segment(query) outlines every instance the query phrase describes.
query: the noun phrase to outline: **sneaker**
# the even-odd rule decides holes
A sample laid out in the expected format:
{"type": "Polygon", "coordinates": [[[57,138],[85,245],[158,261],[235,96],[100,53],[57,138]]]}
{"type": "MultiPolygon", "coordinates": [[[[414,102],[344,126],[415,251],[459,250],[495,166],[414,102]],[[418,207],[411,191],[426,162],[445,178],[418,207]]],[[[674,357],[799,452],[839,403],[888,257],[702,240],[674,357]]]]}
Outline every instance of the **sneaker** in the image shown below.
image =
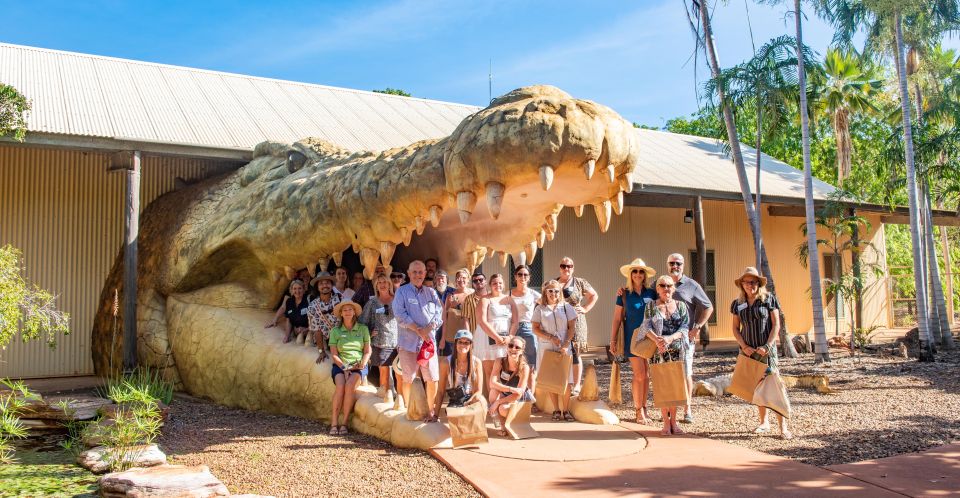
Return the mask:
{"type": "Polygon", "coordinates": [[[686,424],[690,424],[694,422],[694,419],[691,414],[688,413],[684,415],[684,417],[679,421],[682,423],[686,424]]]}

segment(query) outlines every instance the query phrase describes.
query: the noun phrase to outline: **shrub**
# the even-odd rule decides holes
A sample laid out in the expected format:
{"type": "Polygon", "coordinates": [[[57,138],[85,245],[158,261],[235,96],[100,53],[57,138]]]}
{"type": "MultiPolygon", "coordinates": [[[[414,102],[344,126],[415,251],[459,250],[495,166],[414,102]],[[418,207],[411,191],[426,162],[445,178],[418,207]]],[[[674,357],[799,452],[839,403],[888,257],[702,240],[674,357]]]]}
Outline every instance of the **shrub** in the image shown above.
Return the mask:
{"type": "Polygon", "coordinates": [[[157,371],[144,368],[138,368],[133,372],[120,378],[111,379],[107,381],[105,388],[101,391],[101,395],[119,404],[124,403],[155,404],[156,400],[168,405],[171,401],[173,396],[173,385],[163,379],[157,371]]]}
{"type": "Polygon", "coordinates": [[[14,452],[12,440],[27,437],[27,430],[19,418],[20,413],[30,400],[39,399],[38,395],[30,391],[22,381],[13,381],[4,378],[0,383],[10,390],[0,394],[0,463],[7,464],[13,461],[14,452]]]}

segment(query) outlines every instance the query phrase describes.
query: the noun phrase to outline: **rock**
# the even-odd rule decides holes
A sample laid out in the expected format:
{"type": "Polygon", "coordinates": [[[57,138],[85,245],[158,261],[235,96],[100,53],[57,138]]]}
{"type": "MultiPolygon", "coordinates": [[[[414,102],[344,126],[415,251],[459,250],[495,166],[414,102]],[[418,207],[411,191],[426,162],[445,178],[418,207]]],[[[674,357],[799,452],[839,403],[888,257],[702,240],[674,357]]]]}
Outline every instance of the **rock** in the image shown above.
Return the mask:
{"type": "Polygon", "coordinates": [[[66,430],[62,422],[57,420],[43,419],[21,419],[21,423],[28,429],[32,431],[47,431],[66,430]]]}
{"type": "Polygon", "coordinates": [[[726,374],[698,381],[696,381],[693,394],[695,396],[713,396],[717,397],[726,394],[726,390],[730,385],[732,378],[732,374],[726,374]]]}
{"type": "MultiPolygon", "coordinates": [[[[135,405],[135,403],[124,402],[126,403],[104,405],[97,411],[102,417],[111,419],[116,418],[118,412],[132,410],[135,405]]],[[[169,407],[161,401],[157,401],[156,403],[162,419],[164,421],[168,420],[169,412],[169,407]]]]}
{"type": "Polygon", "coordinates": [[[90,420],[96,417],[99,409],[113,403],[108,399],[92,396],[61,396],[45,398],[31,401],[21,412],[21,419],[41,419],[67,421],[72,420],[90,420]],[[66,412],[59,406],[59,402],[66,402],[68,407],[66,412]]]}
{"type": "Polygon", "coordinates": [[[791,339],[797,352],[801,354],[808,353],[810,352],[809,342],[805,336],[799,335],[795,335],[791,339]]]}
{"type": "Polygon", "coordinates": [[[112,419],[108,419],[104,418],[92,423],[85,428],[82,435],[82,440],[85,446],[89,448],[99,446],[103,443],[103,439],[106,433],[116,422],[112,419]]]}
{"type": "Polygon", "coordinates": [[[583,369],[584,367],[583,379],[579,396],[579,400],[584,402],[591,401],[596,401],[600,399],[600,395],[597,377],[596,368],[592,360],[584,360],[583,369]]]}
{"type": "Polygon", "coordinates": [[[205,466],[164,465],[147,468],[135,468],[127,471],[107,474],[99,479],[100,496],[107,498],[137,497],[166,498],[180,497],[201,498],[220,496],[231,496],[225,485],[209,472],[209,468],[205,466]]]}
{"type": "Polygon", "coordinates": [[[155,444],[134,446],[121,453],[105,446],[99,446],[83,452],[76,458],[78,464],[96,474],[104,473],[110,469],[111,464],[122,461],[130,463],[132,467],[152,467],[166,463],[166,456],[155,444]]]}

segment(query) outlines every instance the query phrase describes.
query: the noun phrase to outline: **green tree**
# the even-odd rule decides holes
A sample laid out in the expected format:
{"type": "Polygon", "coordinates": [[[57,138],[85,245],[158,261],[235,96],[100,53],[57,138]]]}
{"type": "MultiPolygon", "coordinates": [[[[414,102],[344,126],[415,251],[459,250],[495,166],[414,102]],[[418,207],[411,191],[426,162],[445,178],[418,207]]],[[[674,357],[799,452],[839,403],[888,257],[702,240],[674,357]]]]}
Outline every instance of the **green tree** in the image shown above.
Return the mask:
{"type": "Polygon", "coordinates": [[[20,251],[9,245],[0,248],[0,348],[5,348],[19,331],[23,342],[43,338],[51,347],[55,346],[58,334],[69,334],[69,315],[56,309],[55,304],[56,297],[36,286],[29,285],[22,275],[21,256],[20,251]]]}
{"type": "Polygon", "coordinates": [[[11,136],[18,141],[23,141],[26,133],[26,116],[31,107],[30,101],[12,86],[0,83],[0,137],[11,136]]]}
{"type": "Polygon", "coordinates": [[[396,89],[388,87],[381,90],[373,90],[374,93],[380,93],[385,94],[396,95],[406,97],[411,97],[411,94],[401,89],[396,89]]]}

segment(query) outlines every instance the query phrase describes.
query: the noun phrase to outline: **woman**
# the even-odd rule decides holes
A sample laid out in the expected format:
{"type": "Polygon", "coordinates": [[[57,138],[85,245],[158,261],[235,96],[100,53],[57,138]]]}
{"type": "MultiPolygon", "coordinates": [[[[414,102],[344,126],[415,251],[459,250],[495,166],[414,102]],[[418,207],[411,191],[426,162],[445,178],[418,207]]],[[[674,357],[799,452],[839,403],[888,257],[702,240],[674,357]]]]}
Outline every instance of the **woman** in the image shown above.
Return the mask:
{"type": "MultiPolygon", "coordinates": [[[[570,348],[578,312],[568,303],[562,300],[562,286],[557,280],[551,280],[543,286],[542,303],[536,307],[531,317],[533,332],[539,339],[537,365],[542,361],[543,354],[547,351],[560,352],[573,355],[574,361],[579,361],[579,356],[575,349],[570,348]]],[[[560,420],[573,421],[574,417],[569,413],[568,408],[570,397],[567,389],[563,396],[550,393],[555,409],[552,415],[553,420],[560,420]]]]}
{"type": "Polygon", "coordinates": [[[388,277],[382,274],[374,278],[375,293],[364,306],[360,321],[367,326],[370,331],[372,347],[371,363],[379,369],[379,394],[388,404],[394,392],[396,383],[391,386],[391,366],[396,354],[398,343],[398,327],[392,306],[394,295],[394,288],[388,277]]]}
{"type": "Polygon", "coordinates": [[[391,282],[394,287],[394,291],[405,283],[405,275],[401,272],[391,272],[390,277],[391,282]]]}
{"type": "Polygon", "coordinates": [[[534,398],[527,386],[530,368],[523,353],[525,349],[524,339],[515,336],[509,338],[507,342],[507,355],[494,363],[489,383],[489,387],[491,395],[490,413],[495,419],[495,425],[499,430],[500,436],[506,436],[507,432],[503,427],[503,422],[514,402],[533,402],[534,398]]]}
{"type": "MultiPolygon", "coordinates": [[[[657,300],[646,307],[644,311],[644,320],[640,328],[646,336],[657,344],[659,354],[655,355],[653,359],[654,363],[665,361],[672,357],[676,357],[678,362],[684,359],[687,343],[683,338],[689,331],[689,321],[688,312],[685,304],[674,299],[675,282],[670,275],[663,275],[656,280],[657,300]]],[[[685,433],[678,425],[676,406],[660,409],[663,423],[661,434],[667,436],[673,434],[681,434],[685,433]]]]}
{"type": "Polygon", "coordinates": [[[635,409],[635,422],[639,424],[649,424],[649,415],[647,409],[648,383],[647,360],[632,354],[631,349],[634,333],[643,324],[645,305],[657,298],[656,291],[647,287],[647,280],[656,274],[655,270],[647,266],[642,259],[636,258],[630,263],[621,267],[620,272],[626,277],[626,286],[617,298],[613,316],[610,343],[610,351],[615,355],[621,354],[628,359],[633,373],[632,384],[632,393],[635,409]],[[623,330],[623,352],[618,349],[617,333],[622,324],[623,330]]]}
{"type": "Polygon", "coordinates": [[[303,343],[308,333],[308,316],[307,311],[309,304],[309,300],[305,297],[306,287],[304,282],[298,279],[293,279],[289,285],[288,290],[291,295],[285,299],[281,306],[278,308],[272,321],[267,323],[264,328],[271,328],[276,326],[278,321],[281,316],[285,316],[287,319],[284,326],[286,332],[282,343],[289,343],[295,333],[297,337],[297,343],[303,343]]]}
{"type": "Polygon", "coordinates": [[[371,354],[370,336],[368,328],[357,320],[361,310],[359,305],[350,301],[343,301],[334,308],[334,315],[343,322],[331,330],[329,342],[330,354],[333,361],[331,376],[336,386],[332,403],[331,428],[330,435],[344,435],[348,433],[347,424],[354,405],[356,389],[368,372],[368,364],[371,354]]]}
{"type": "Polygon", "coordinates": [[[349,273],[345,267],[340,267],[335,270],[334,279],[334,292],[340,295],[342,300],[348,300],[352,298],[354,294],[354,290],[349,287],[349,273]]]}
{"type": "Polygon", "coordinates": [[[510,296],[514,303],[518,314],[518,326],[516,336],[524,339],[526,349],[524,353],[527,363],[530,367],[530,377],[528,382],[531,392],[536,392],[536,387],[537,343],[536,336],[534,336],[531,321],[533,311],[541,297],[540,293],[528,287],[531,274],[528,265],[518,265],[514,271],[514,276],[517,286],[511,291],[510,296]]]}
{"type": "MultiPolygon", "coordinates": [[[[768,372],[778,372],[776,344],[780,327],[779,304],[775,296],[769,293],[765,287],[767,279],[759,274],[755,267],[747,267],[735,283],[741,294],[731,305],[733,335],[739,344],[741,353],[768,365],[768,372]]],[[[769,432],[770,428],[766,415],[767,409],[763,406],[757,406],[760,423],[754,432],[760,434],[769,432]]],[[[787,420],[778,414],[780,431],[782,439],[792,439],[793,435],[788,427],[787,420]]]]}
{"type": "Polygon", "coordinates": [[[583,368],[580,356],[586,349],[588,343],[587,339],[588,335],[587,324],[585,315],[593,308],[597,301],[598,295],[588,281],[578,277],[574,277],[574,261],[568,257],[564,257],[560,264],[560,276],[556,279],[561,285],[564,299],[577,311],[577,318],[572,341],[575,359],[573,364],[574,384],[571,396],[578,397],[580,392],[583,368]]]}
{"type": "MultiPolygon", "coordinates": [[[[454,334],[462,330],[470,330],[463,308],[464,300],[473,293],[473,289],[467,287],[469,280],[469,271],[464,268],[455,272],[455,290],[449,294],[444,303],[443,315],[444,319],[443,333],[438,344],[438,348],[441,356],[449,356],[456,352],[454,334]]],[[[440,379],[447,378],[449,365],[449,361],[440,361],[440,379]]],[[[436,406],[440,406],[446,391],[439,388],[436,406]]],[[[475,384],[479,386],[481,392],[483,384],[475,384]]],[[[471,333],[471,345],[473,341],[471,333]]]]}
{"type": "Polygon", "coordinates": [[[481,300],[477,312],[478,332],[476,336],[481,339],[475,343],[475,353],[482,360],[485,379],[490,377],[495,361],[506,356],[506,345],[509,337],[515,336],[518,324],[516,307],[510,296],[504,293],[504,277],[500,274],[495,274],[489,279],[491,292],[481,300]]]}
{"type": "MultiPolygon", "coordinates": [[[[438,396],[440,402],[448,389],[462,388],[462,397],[458,400],[451,399],[449,403],[463,406],[481,402],[486,406],[486,401],[482,393],[483,380],[482,362],[473,355],[473,336],[467,329],[460,329],[456,333],[453,341],[455,352],[446,359],[441,361],[443,374],[439,377],[438,396]]],[[[436,406],[442,406],[439,401],[436,406]]]]}

